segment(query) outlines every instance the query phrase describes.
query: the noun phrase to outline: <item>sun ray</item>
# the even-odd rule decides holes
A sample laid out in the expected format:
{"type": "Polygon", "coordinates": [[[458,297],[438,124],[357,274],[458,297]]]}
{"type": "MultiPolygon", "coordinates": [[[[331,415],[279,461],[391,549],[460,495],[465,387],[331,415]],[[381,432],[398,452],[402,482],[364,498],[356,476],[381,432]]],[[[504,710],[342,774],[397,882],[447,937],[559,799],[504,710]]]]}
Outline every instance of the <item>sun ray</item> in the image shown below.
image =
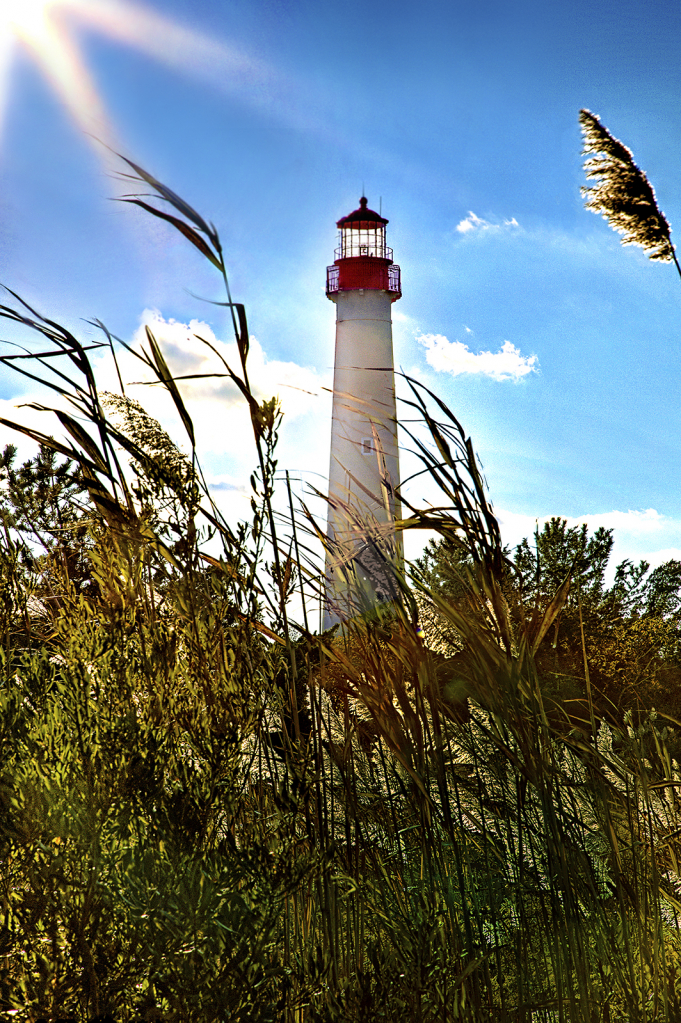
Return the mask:
{"type": "Polygon", "coordinates": [[[7,26],[0,24],[0,140],[2,137],[7,109],[9,94],[10,72],[15,41],[13,35],[7,26]]]}
{"type": "MultiPolygon", "coordinates": [[[[258,107],[280,108],[284,91],[278,75],[262,61],[227,43],[179,24],[147,7],[124,0],[0,0],[0,140],[2,136],[2,113],[6,106],[9,74],[12,52],[18,43],[30,53],[77,125],[92,139],[106,143],[96,148],[108,167],[112,166],[106,146],[121,152],[121,145],[92,76],[79,50],[76,32],[79,28],[90,30],[135,49],[156,60],[231,94],[238,94],[240,101],[258,107]]],[[[278,111],[286,120],[295,120],[290,109],[278,111]]]]}
{"type": "Polygon", "coordinates": [[[95,147],[99,157],[107,169],[112,165],[108,147],[114,149],[120,146],[116,133],[91,75],[65,26],[60,19],[58,8],[65,5],[69,0],[35,0],[31,3],[24,0],[16,0],[0,10],[0,107],[0,139],[2,135],[3,112],[6,108],[12,52],[19,45],[31,55],[58,97],[78,126],[95,147]],[[104,146],[95,144],[102,141],[104,146]]]}
{"type": "Polygon", "coordinates": [[[146,7],[121,0],[65,0],[68,9],[77,14],[78,20],[93,27],[108,36],[141,51],[160,62],[211,81],[221,87],[259,89],[273,74],[265,64],[233,46],[174,22],[146,7]]]}
{"type": "MultiPolygon", "coordinates": [[[[63,4],[84,25],[135,49],[168,66],[208,85],[297,130],[315,135],[337,144],[339,140],[336,131],[329,127],[327,119],[314,116],[307,102],[302,103],[293,82],[264,60],[222,39],[217,39],[171,20],[145,6],[125,0],[52,0],[63,4]]],[[[347,146],[354,146],[356,141],[348,139],[347,146]]]]}
{"type": "Polygon", "coordinates": [[[56,92],[80,128],[88,135],[94,136],[109,145],[115,142],[115,132],[91,75],[69,35],[56,20],[46,18],[41,30],[32,32],[24,41],[33,52],[40,66],[56,92]]]}

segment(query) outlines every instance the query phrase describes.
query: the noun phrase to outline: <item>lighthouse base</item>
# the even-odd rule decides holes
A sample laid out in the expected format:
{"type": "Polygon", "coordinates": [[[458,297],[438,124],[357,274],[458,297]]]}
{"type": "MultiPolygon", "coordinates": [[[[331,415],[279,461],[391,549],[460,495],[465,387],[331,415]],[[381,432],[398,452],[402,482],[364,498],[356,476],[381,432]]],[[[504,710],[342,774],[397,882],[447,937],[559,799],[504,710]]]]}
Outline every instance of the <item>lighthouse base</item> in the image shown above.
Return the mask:
{"type": "Polygon", "coordinates": [[[392,524],[366,523],[364,530],[356,520],[353,540],[347,537],[339,542],[332,534],[328,539],[326,562],[326,595],[323,624],[324,631],[350,619],[370,614],[378,606],[397,602],[400,598],[398,574],[402,567],[401,544],[398,544],[392,524]]]}

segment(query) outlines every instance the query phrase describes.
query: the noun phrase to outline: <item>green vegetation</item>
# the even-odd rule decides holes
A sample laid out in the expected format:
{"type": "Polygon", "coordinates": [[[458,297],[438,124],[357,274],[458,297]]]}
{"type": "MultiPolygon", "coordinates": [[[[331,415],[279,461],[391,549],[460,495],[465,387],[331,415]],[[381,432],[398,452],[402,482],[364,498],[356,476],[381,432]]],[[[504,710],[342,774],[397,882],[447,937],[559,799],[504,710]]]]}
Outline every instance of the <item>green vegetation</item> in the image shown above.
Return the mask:
{"type": "MultiPolygon", "coordinates": [[[[534,661],[544,696],[559,699],[563,706],[586,700],[584,654],[586,650],[590,684],[602,714],[615,726],[629,710],[637,719],[654,707],[672,718],[681,720],[681,562],[672,560],[651,571],[647,561],[634,565],[627,559],[615,568],[612,586],[604,582],[614,543],[613,531],[601,527],[590,537],[586,525],[568,527],[566,519],[552,518],[530,541],[526,538],[513,553],[513,571],[506,574],[503,591],[516,619],[521,620],[529,613],[545,613],[568,576],[571,582],[555,620],[535,651],[534,661]]],[[[447,542],[431,542],[418,566],[430,589],[451,602],[466,603],[466,593],[461,573],[468,565],[465,554],[447,542]]],[[[432,606],[425,618],[431,645],[445,650],[456,645],[456,636],[432,606]]]]}
{"type": "MultiPolygon", "coordinates": [[[[224,367],[249,404],[256,453],[251,524],[232,527],[211,500],[195,449],[192,420],[152,333],[139,355],[172,397],[192,447],[187,459],[136,402],[99,392],[86,348],[71,334],[17,301],[0,313],[40,336],[40,353],[31,360],[4,364],[48,379],[72,411],[57,414],[72,443],[28,431],[42,446],[36,458],[19,468],[11,448],[3,456],[0,630],[0,842],[1,846],[0,1021],[112,1015],[117,1021],[337,1023],[348,1021],[644,1021],[681,1019],[681,967],[678,769],[672,721],[663,726],[658,691],[673,701],[678,664],[679,564],[653,571],[624,563],[609,589],[603,579],[613,539],[553,521],[512,559],[504,549],[470,441],[446,406],[412,379],[409,419],[426,470],[442,489],[442,508],[408,508],[400,528],[434,529],[442,541],[405,574],[393,569],[400,600],[358,614],[344,629],[320,636],[292,618],[293,596],[319,584],[305,541],[316,526],[304,509],[284,525],[273,509],[279,412],[275,402],[256,403],[249,382],[247,317],[226,290],[241,366],[224,367]]],[[[130,168],[173,212],[136,202],[173,223],[225,277],[219,237],[194,210],[142,171],[130,168]]]]}

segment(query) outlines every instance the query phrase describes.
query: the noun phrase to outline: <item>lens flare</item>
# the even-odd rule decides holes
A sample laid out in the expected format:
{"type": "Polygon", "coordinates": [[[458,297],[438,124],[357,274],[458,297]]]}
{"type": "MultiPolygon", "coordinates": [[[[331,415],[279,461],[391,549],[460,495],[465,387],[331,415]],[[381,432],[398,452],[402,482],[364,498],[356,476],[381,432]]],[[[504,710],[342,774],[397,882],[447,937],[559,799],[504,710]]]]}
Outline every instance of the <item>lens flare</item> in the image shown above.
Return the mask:
{"type": "MultiPolygon", "coordinates": [[[[7,103],[12,56],[18,45],[34,59],[75,122],[91,141],[98,140],[113,149],[122,149],[93,78],[78,48],[73,28],[91,30],[137,50],[154,59],[247,98],[262,97],[270,74],[263,64],[228,44],[180,25],[148,8],[121,0],[0,0],[0,138],[7,103]]],[[[108,163],[108,151],[97,145],[100,156],[108,163]]]]}

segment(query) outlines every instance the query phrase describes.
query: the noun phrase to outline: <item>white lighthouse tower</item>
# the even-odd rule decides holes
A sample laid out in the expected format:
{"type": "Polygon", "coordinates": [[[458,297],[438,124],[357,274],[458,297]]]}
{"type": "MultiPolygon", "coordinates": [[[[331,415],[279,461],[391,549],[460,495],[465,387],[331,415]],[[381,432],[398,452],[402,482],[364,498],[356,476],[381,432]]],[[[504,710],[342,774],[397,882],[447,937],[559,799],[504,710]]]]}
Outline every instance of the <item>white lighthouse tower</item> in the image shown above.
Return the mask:
{"type": "Polygon", "coordinates": [[[367,198],[361,197],[359,208],[338,221],[339,239],[334,265],[327,267],[327,297],[335,303],[337,312],[326,560],[326,598],[324,629],[355,615],[369,604],[394,598],[395,590],[390,564],[399,564],[402,558],[401,533],[396,533],[395,521],[401,512],[395,494],[399,479],[391,310],[393,302],[401,297],[400,267],[393,263],[393,251],[386,246],[385,231],[388,220],[367,207],[367,198]]]}

